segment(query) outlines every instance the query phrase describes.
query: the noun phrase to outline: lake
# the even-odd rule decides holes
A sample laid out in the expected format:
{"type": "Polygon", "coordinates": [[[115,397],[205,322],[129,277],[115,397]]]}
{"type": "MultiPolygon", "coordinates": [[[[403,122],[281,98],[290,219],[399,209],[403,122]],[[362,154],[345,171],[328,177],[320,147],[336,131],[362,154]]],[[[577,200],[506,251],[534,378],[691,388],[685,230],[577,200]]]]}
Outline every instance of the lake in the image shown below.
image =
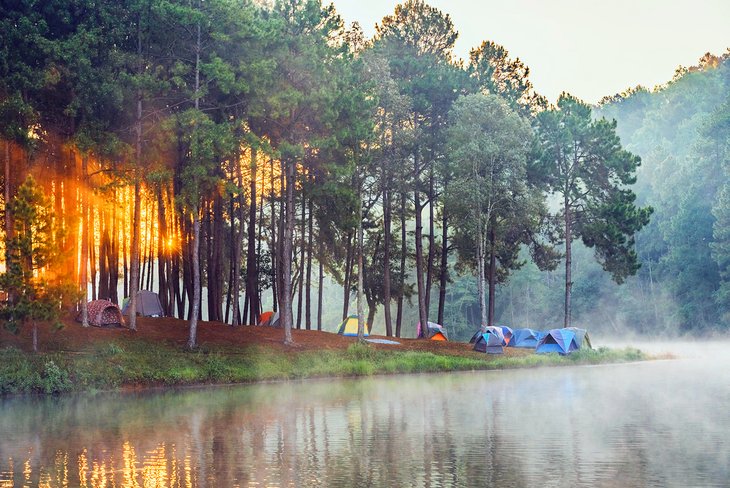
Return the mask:
{"type": "Polygon", "coordinates": [[[0,400],[0,487],[421,487],[691,487],[730,486],[730,360],[722,344],[695,344],[682,348],[681,359],[619,365],[384,377],[355,380],[321,381],[54,398],[14,398],[0,400]]]}

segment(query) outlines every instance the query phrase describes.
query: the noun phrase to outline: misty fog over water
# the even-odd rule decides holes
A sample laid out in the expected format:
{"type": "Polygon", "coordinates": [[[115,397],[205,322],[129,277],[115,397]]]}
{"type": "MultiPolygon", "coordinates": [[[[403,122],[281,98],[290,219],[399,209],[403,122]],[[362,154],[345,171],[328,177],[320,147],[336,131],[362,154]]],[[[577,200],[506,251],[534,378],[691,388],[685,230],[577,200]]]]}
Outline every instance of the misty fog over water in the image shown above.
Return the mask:
{"type": "Polygon", "coordinates": [[[726,343],[680,343],[632,344],[653,353],[673,352],[677,359],[617,365],[388,377],[346,381],[324,381],[128,394],[114,394],[55,399],[17,398],[0,400],[0,486],[485,486],[516,487],[527,486],[646,487],[726,486],[730,477],[730,357],[723,353],[726,343]]]}

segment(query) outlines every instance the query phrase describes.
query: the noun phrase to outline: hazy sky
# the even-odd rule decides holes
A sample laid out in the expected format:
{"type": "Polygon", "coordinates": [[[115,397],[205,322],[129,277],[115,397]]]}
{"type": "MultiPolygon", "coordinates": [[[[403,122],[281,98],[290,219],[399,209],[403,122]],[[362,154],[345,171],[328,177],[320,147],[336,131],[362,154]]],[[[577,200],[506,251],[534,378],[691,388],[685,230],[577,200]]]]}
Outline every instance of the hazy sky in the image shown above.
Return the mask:
{"type": "MultiPolygon", "coordinates": [[[[564,90],[593,104],[603,96],[611,95],[640,84],[650,88],[670,80],[679,65],[692,66],[705,53],[722,54],[730,45],[730,0],[430,0],[429,4],[450,15],[459,35],[455,50],[457,56],[466,59],[471,48],[479,45],[484,40],[491,40],[504,46],[513,58],[518,56],[531,70],[531,79],[537,90],[553,103],[564,90]]],[[[368,36],[373,34],[375,24],[394,10],[397,0],[331,0],[347,23],[359,21],[368,36]]]]}

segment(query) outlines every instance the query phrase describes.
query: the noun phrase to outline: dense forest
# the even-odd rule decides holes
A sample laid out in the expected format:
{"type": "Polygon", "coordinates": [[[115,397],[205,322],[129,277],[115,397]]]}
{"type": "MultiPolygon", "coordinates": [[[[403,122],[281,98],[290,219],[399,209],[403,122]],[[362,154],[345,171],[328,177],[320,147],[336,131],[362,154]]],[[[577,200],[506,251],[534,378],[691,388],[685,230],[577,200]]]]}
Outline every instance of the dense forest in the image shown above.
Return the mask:
{"type": "Polygon", "coordinates": [[[574,324],[605,332],[624,326],[647,333],[726,328],[730,293],[730,190],[727,177],[730,122],[730,55],[705,56],[696,67],[680,69],[669,84],[650,90],[640,87],[605,99],[595,108],[566,93],[552,106],[532,88],[527,65],[488,39],[472,50],[468,60],[455,59],[452,49],[458,34],[449,17],[420,0],[407,0],[378,24],[374,38],[366,39],[358,25],[345,26],[334,8],[313,0],[282,0],[267,4],[246,0],[57,0],[41,3],[20,1],[3,2],[0,14],[0,142],[3,164],[3,316],[11,326],[50,317],[58,310],[84,316],[87,299],[106,298],[118,303],[143,288],[158,292],[166,314],[188,319],[192,348],[198,319],[253,325],[265,307],[280,311],[286,342],[292,327],[332,330],[341,318],[355,311],[380,334],[413,336],[418,322],[441,322],[462,337],[489,323],[544,328],[574,324]]]}
{"type": "MultiPolygon", "coordinates": [[[[617,120],[617,132],[626,148],[643,159],[633,188],[641,205],[651,205],[654,209],[650,224],[636,235],[636,249],[642,265],[636,276],[629,278],[623,286],[616,287],[592,260],[590,252],[581,251],[582,256],[576,263],[575,317],[577,322],[603,330],[607,333],[619,330],[658,335],[726,330],[730,323],[729,267],[730,263],[728,197],[730,156],[730,51],[718,56],[706,53],[695,66],[678,68],[673,79],[664,85],[649,89],[639,86],[613,96],[604,97],[594,111],[594,116],[617,120]]],[[[526,266],[499,294],[499,310],[503,321],[524,321],[534,325],[558,321],[561,314],[553,308],[562,291],[555,284],[556,278],[526,266]]]]}

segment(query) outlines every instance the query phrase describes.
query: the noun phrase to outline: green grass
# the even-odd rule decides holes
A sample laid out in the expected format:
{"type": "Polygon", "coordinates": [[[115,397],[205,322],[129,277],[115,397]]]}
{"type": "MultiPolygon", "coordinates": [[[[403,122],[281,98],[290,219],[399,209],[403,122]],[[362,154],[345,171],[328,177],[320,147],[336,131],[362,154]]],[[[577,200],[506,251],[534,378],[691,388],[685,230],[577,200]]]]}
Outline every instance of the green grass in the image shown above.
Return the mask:
{"type": "Polygon", "coordinates": [[[287,354],[260,347],[233,351],[222,348],[204,347],[194,352],[185,351],[174,346],[130,339],[122,342],[111,342],[103,345],[91,346],[88,350],[72,353],[59,352],[32,354],[10,347],[0,349],[0,394],[32,393],[53,394],[75,391],[112,390],[127,386],[143,386],[242,383],[278,380],[332,377],[347,377],[411,373],[460,371],[624,362],[648,359],[646,355],[636,349],[617,350],[602,348],[595,350],[582,350],[565,357],[556,354],[540,355],[532,354],[514,357],[497,356],[463,357],[411,351],[378,350],[365,344],[353,344],[345,351],[307,351],[294,354],[287,354]]]}

